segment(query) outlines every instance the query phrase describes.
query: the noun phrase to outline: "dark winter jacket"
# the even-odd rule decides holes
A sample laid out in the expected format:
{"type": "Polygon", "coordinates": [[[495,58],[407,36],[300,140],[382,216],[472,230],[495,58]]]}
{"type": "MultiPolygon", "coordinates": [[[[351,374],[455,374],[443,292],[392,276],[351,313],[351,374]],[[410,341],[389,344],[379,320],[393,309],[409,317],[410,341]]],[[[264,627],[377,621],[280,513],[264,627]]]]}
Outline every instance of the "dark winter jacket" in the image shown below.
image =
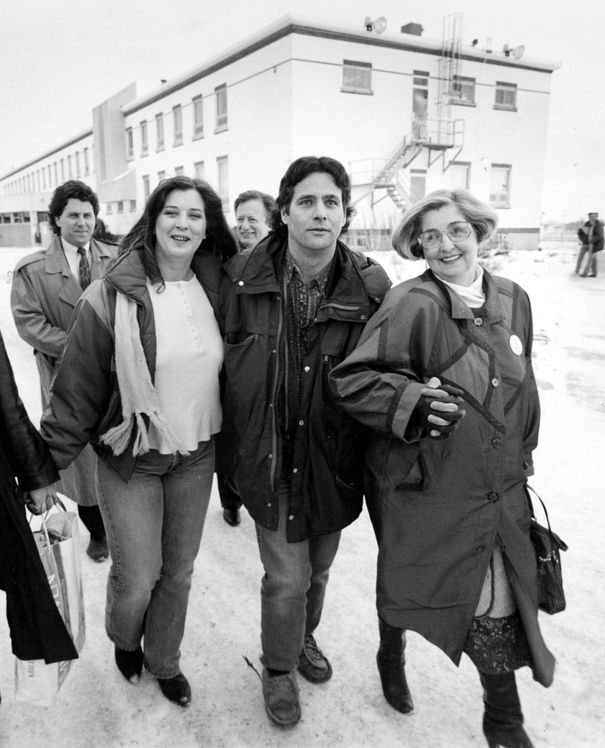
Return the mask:
{"type": "Polygon", "coordinates": [[[593,225],[589,220],[584,225],[583,229],[587,238],[587,242],[591,251],[595,253],[603,250],[604,244],[604,227],[602,221],[596,220],[593,225]]]}
{"type": "MultiPolygon", "coordinates": [[[[51,391],[51,410],[44,414],[41,430],[59,469],[67,467],[89,441],[98,455],[126,481],[130,478],[136,462],[130,445],[118,456],[99,442],[99,437],[122,421],[122,410],[114,359],[114,329],[116,294],[118,290],[136,302],[141,341],[152,382],[155,376],[156,348],[155,321],[144,268],[139,251],[130,251],[118,257],[103,278],[91,284],[79,300],[69,331],[62,358],[51,391]]],[[[191,266],[216,312],[222,274],[221,259],[209,254],[197,253],[191,266]]]]}
{"type": "MultiPolygon", "coordinates": [[[[298,424],[293,439],[293,465],[287,531],[287,540],[294,542],[316,535],[338,531],[353,521],[361,511],[363,493],[361,463],[362,431],[359,425],[333,404],[328,385],[328,372],[353,350],[365,323],[379,306],[390,283],[382,268],[338,242],[332,279],[316,315],[317,341],[305,355],[298,424]]],[[[279,354],[284,328],[278,273],[285,256],[286,244],[272,233],[251,251],[233,257],[226,266],[228,278],[221,294],[221,306],[225,327],[226,407],[236,431],[237,451],[235,459],[236,480],[243,502],[256,522],[269,529],[278,529],[278,511],[276,492],[280,472],[282,427],[278,422],[277,403],[283,382],[283,363],[279,354]]]]}
{"type": "Polygon", "coordinates": [[[10,363],[0,334],[0,587],[7,592],[6,607],[14,654],[22,660],[45,659],[48,663],[78,658],[77,652],[56,605],[26,516],[21,492],[46,486],[58,480],[58,474],[44,442],[31,423],[20,399],[10,363]]]}
{"type": "Polygon", "coordinates": [[[485,306],[473,311],[450,289],[429,271],[394,288],[364,331],[358,349],[331,374],[334,391],[345,411],[373,429],[366,458],[369,476],[368,503],[379,540],[377,599],[379,613],[388,624],[417,631],[459,662],[495,543],[501,548],[532,650],[534,677],[547,686],[552,680],[554,661],[544,644],[537,623],[536,563],[529,535],[530,516],[524,486],[527,475],[533,473],[532,452],[538,441],[539,401],[531,364],[532,318],[528,295],[512,281],[484,274],[485,306]],[[437,440],[406,430],[424,383],[432,376],[462,389],[466,414],[456,431],[446,440],[437,440]]]}

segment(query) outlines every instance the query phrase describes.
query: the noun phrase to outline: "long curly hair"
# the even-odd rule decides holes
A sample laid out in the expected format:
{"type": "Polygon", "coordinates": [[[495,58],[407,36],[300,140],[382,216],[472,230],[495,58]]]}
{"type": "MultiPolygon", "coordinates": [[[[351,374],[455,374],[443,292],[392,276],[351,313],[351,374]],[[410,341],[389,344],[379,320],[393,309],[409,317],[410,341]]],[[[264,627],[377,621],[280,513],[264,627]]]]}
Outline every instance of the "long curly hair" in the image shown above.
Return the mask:
{"type": "Polygon", "coordinates": [[[155,228],[157,219],[164,207],[170,192],[196,190],[203,201],[206,224],[206,236],[195,254],[204,253],[215,255],[225,261],[238,252],[235,240],[224,217],[221,199],[207,182],[183,176],[176,176],[162,181],[150,195],[140,218],[120,243],[119,255],[134,250],[141,252],[146,274],[152,283],[164,283],[157,262],[155,254],[156,239],[155,228]]]}

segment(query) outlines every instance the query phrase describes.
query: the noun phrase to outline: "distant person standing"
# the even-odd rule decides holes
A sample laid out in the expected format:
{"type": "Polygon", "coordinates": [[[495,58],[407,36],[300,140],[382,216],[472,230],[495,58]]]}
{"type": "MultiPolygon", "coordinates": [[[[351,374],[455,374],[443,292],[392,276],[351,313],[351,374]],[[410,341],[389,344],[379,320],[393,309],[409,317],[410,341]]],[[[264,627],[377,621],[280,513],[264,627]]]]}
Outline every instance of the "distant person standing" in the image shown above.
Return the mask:
{"type": "MultiPolygon", "coordinates": [[[[235,233],[239,251],[250,250],[269,234],[271,218],[277,207],[274,198],[267,194],[256,190],[249,190],[241,193],[234,202],[234,208],[236,219],[235,233]]],[[[222,444],[230,440],[232,435],[228,426],[219,439],[217,447],[217,480],[224,520],[229,525],[235,527],[239,525],[241,520],[240,513],[242,502],[233,477],[228,472],[224,472],[221,464],[222,444]]]]}
{"type": "MultiPolygon", "coordinates": [[[[92,238],[95,229],[99,207],[97,196],[89,186],[79,181],[70,180],[57,188],[52,196],[49,207],[50,226],[55,236],[47,249],[34,252],[21,259],[14,269],[11,297],[12,312],[18,333],[33,349],[40,377],[42,406],[44,411],[48,407],[50,386],[66,341],[66,334],[76,302],[89,283],[99,277],[116,254],[116,248],[92,238]]],[[[104,561],[109,555],[104,525],[99,508],[95,475],[96,459],[91,447],[87,446],[69,468],[62,472],[59,490],[78,503],[79,516],[91,535],[87,553],[94,561],[104,561]]]]}
{"type": "Polygon", "coordinates": [[[588,233],[584,225],[583,225],[577,229],[577,235],[580,245],[575,270],[575,274],[579,275],[580,274],[584,259],[587,253],[589,253],[589,244],[588,233]]]}
{"type": "Polygon", "coordinates": [[[589,253],[584,270],[580,273],[581,277],[597,277],[598,266],[597,263],[597,253],[603,250],[604,242],[604,237],[603,222],[598,220],[598,212],[589,212],[588,219],[583,228],[588,238],[588,247],[589,253]]]}

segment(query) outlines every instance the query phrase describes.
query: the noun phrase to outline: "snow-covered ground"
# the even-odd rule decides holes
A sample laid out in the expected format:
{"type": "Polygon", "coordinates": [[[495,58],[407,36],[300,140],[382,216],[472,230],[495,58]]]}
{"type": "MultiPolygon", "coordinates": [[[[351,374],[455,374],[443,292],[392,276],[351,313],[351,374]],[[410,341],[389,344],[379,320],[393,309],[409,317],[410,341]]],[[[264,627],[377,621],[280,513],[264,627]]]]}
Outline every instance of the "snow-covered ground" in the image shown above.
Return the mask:
{"type": "MultiPolygon", "coordinates": [[[[345,531],[331,577],[323,620],[316,637],[332,661],[335,676],[326,685],[312,685],[300,678],[303,718],[296,728],[286,732],[269,724],[264,712],[260,682],[245,658],[259,668],[259,587],[261,575],[253,524],[244,512],[241,526],[234,530],[223,522],[215,489],[195,572],[186,633],[182,649],[182,666],[194,689],[192,707],[184,710],[167,702],[149,674],[135,688],[122,679],[113,662],[113,649],[104,632],[104,594],[108,563],[96,565],[83,552],[87,642],[53,709],[39,709],[13,701],[13,661],[7,629],[0,617],[0,745],[4,748],[144,748],[180,748],[232,746],[407,746],[411,748],[463,748],[486,745],[481,732],[481,691],[476,672],[465,657],[459,669],[415,633],[408,636],[407,668],[416,706],[411,716],[398,715],[383,699],[375,663],[377,631],[374,603],[375,540],[366,514],[345,531]]],[[[540,614],[544,635],[558,662],[554,685],[546,690],[532,681],[527,668],[518,675],[527,728],[537,747],[580,748],[605,746],[604,623],[605,619],[604,560],[605,516],[602,485],[605,445],[605,273],[595,280],[572,276],[576,246],[552,244],[540,252],[511,254],[508,258],[497,258],[495,272],[511,277],[525,287],[533,300],[535,330],[535,368],[542,400],[543,422],[533,485],[547,502],[553,527],[570,545],[562,561],[568,604],[566,612],[552,617],[540,614]]],[[[16,336],[9,307],[10,271],[23,250],[0,249],[0,324],[24,400],[35,423],[40,414],[37,372],[31,350],[16,336]]],[[[421,271],[423,265],[402,260],[393,254],[376,255],[396,282],[421,271]]],[[[83,529],[82,548],[88,543],[83,529]]]]}

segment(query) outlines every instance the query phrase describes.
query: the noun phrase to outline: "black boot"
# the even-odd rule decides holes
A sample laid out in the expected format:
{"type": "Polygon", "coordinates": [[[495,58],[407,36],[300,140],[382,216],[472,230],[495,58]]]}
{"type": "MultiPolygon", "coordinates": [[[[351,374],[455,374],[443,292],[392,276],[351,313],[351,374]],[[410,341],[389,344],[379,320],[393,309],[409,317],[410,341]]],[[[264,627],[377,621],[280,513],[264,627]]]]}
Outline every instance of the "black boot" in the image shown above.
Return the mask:
{"type": "Polygon", "coordinates": [[[523,727],[523,717],[520,701],[517,690],[514,672],[499,674],[489,674],[479,673],[484,692],[484,702],[485,708],[483,720],[483,729],[489,748],[535,748],[523,727]]]}
{"type": "Polygon", "coordinates": [[[406,714],[413,710],[413,704],[412,697],[407,684],[404,665],[405,630],[391,626],[379,618],[380,647],[377,654],[377,663],[384,695],[388,703],[399,712],[406,714]]]}

